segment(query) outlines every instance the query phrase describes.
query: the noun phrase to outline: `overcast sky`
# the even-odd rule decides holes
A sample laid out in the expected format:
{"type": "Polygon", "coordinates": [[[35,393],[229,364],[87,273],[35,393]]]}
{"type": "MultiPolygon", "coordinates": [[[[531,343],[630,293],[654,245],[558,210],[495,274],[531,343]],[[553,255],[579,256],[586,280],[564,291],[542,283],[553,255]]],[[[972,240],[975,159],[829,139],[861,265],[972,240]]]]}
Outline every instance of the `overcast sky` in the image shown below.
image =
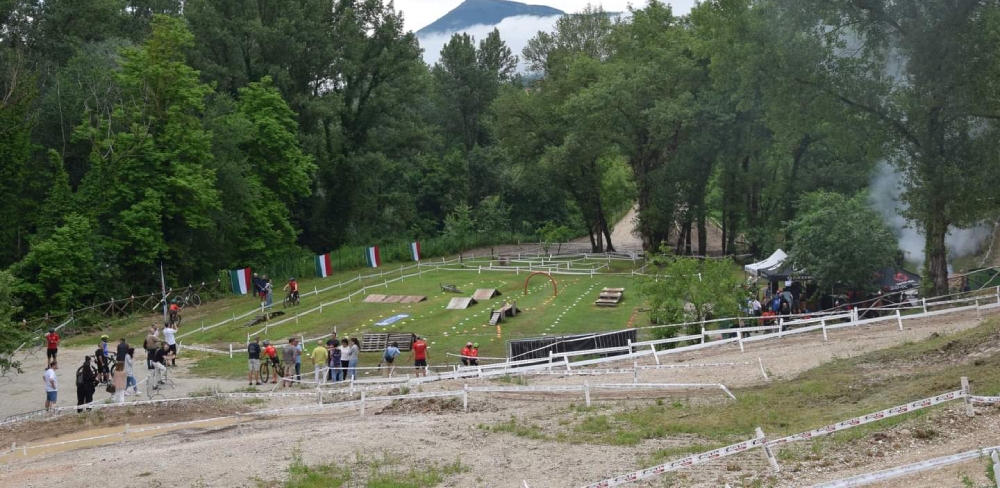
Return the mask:
{"type": "MultiPolygon", "coordinates": [[[[558,17],[515,17],[506,19],[496,26],[499,30],[501,37],[516,55],[520,56],[523,49],[529,39],[533,37],[540,31],[552,31],[558,17]]],[[[416,31],[436,20],[461,3],[464,0],[395,0],[396,9],[403,11],[407,30],[416,31]]],[[[424,51],[424,60],[432,66],[438,59],[441,48],[450,39],[451,33],[432,35],[418,40],[424,51]]],[[[590,2],[586,0],[520,0],[524,3],[550,6],[569,13],[580,12],[590,2]]],[[[600,3],[606,11],[626,11],[629,4],[646,5],[646,0],[631,2],[626,0],[608,0],[600,3]]],[[[665,2],[673,5],[675,15],[683,15],[688,13],[696,0],[669,0],[665,2]]],[[[475,26],[465,31],[478,40],[483,39],[495,26],[475,26]]]]}

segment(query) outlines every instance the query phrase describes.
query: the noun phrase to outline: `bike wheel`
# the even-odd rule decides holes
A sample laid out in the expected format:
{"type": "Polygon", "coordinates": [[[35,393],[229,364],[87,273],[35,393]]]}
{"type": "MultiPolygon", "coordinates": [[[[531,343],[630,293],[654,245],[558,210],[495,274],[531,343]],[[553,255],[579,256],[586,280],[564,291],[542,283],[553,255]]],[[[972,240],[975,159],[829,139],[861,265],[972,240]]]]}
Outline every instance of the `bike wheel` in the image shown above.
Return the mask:
{"type": "Polygon", "coordinates": [[[259,369],[260,381],[265,384],[267,383],[270,378],[269,365],[266,359],[261,365],[259,369]]]}
{"type": "Polygon", "coordinates": [[[292,305],[292,297],[287,295],[283,301],[283,308],[287,308],[292,305]]]}
{"type": "Polygon", "coordinates": [[[196,307],[199,307],[202,303],[202,301],[200,297],[201,296],[196,293],[190,296],[189,300],[190,304],[196,307]]]}
{"type": "Polygon", "coordinates": [[[178,313],[177,315],[176,313],[176,318],[173,322],[174,327],[175,326],[179,326],[182,320],[182,315],[178,313]]]}

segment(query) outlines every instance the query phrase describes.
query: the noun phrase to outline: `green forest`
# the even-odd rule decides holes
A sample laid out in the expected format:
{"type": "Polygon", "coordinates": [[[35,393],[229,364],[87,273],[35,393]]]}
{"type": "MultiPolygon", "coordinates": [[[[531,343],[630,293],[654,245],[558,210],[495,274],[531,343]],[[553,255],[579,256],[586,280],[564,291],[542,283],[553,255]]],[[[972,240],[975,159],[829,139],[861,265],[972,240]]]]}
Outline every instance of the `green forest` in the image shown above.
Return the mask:
{"type": "Polygon", "coordinates": [[[403,29],[402,14],[385,0],[0,0],[0,268],[4,315],[39,315],[159,287],[159,263],[166,263],[169,284],[216,280],[220,270],[273,263],[351,247],[447,239],[442,252],[518,239],[551,241],[588,235],[594,252],[615,250],[609,226],[636,203],[644,248],[706,255],[706,225],[721,227],[724,253],[763,254],[827,230],[807,222],[844,225],[829,245],[843,249],[884,231],[884,224],[864,211],[863,196],[877,164],[885,161],[903,176],[907,219],[925,235],[925,280],[936,293],[948,289],[946,231],[997,218],[1000,165],[1000,0],[705,0],[683,17],[657,1],[613,19],[597,7],[561,18],[552,32],[538,32],[521,54],[511,51],[497,31],[480,40],[456,33],[430,67],[414,34],[403,29]],[[839,206],[845,212],[817,217],[818,207],[839,206]]]}

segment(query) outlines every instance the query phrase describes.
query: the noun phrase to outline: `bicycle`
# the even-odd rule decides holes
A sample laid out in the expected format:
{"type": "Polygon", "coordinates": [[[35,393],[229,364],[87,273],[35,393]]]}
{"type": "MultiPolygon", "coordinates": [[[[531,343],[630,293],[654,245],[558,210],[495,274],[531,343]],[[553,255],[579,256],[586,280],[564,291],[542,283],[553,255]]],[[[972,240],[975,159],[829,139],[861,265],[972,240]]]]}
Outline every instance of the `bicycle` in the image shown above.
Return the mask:
{"type": "Polygon", "coordinates": [[[283,308],[287,308],[291,306],[296,306],[300,304],[299,296],[295,294],[290,292],[286,296],[283,301],[283,308]]]}
{"type": "Polygon", "coordinates": [[[202,302],[200,295],[192,291],[190,287],[181,294],[177,297],[180,302],[179,304],[182,308],[189,305],[196,307],[200,306],[202,302]]]}
{"type": "Polygon", "coordinates": [[[168,321],[173,327],[179,326],[182,321],[182,317],[179,311],[168,315],[168,321]]]}
{"type": "Polygon", "coordinates": [[[271,378],[271,368],[274,368],[274,371],[279,379],[284,377],[284,364],[280,362],[276,364],[272,364],[270,358],[265,358],[261,363],[259,370],[261,382],[265,384],[269,382],[271,378]]]}

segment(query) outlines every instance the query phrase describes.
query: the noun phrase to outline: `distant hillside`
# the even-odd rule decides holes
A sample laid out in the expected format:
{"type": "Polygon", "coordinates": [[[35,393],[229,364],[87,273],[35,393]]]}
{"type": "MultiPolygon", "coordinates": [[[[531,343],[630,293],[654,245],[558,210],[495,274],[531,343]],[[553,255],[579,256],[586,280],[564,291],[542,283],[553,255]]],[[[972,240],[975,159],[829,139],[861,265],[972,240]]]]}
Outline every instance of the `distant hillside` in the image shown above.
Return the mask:
{"type": "Polygon", "coordinates": [[[497,25],[505,18],[517,16],[535,16],[542,17],[564,15],[563,11],[548,6],[530,5],[518,2],[503,0],[466,0],[457,7],[429,25],[416,32],[418,36],[439,33],[458,32],[475,25],[497,25]]]}

